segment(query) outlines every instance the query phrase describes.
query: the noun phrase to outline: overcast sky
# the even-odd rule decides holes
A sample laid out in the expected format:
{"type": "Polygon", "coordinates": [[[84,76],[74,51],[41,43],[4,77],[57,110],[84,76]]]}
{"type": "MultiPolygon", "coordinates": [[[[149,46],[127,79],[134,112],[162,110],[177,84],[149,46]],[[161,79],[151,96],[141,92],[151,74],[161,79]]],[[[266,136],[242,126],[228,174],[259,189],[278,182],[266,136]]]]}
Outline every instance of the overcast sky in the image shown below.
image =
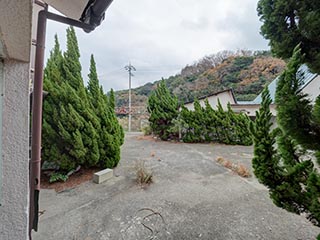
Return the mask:
{"type": "MultiPolygon", "coordinates": [[[[128,88],[128,74],[123,68],[130,61],[137,69],[132,80],[132,87],[140,86],[148,82],[152,82],[178,73],[185,65],[190,64],[203,57],[224,50],[235,50],[239,49],[256,50],[262,50],[269,49],[268,44],[259,33],[260,23],[256,11],[257,0],[134,0],[114,0],[106,14],[106,18],[96,30],[88,35],[81,30],[76,30],[81,54],[81,61],[83,69],[82,74],[86,82],[88,73],[90,54],[94,54],[97,65],[99,79],[106,92],[111,88],[118,90],[128,88]]],[[[53,46],[54,33],[57,33],[63,50],[65,51],[66,33],[64,25],[49,21],[47,29],[47,57],[49,51],[53,46]]]]}

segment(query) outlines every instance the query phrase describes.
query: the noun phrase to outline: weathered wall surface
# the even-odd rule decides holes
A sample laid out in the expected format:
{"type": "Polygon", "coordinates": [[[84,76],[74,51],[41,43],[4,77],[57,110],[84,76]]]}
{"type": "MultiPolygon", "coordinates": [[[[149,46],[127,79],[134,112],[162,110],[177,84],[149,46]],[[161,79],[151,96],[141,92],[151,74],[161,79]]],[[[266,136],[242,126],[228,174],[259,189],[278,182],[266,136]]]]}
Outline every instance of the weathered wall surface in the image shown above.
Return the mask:
{"type": "Polygon", "coordinates": [[[5,60],[3,70],[0,74],[3,76],[4,84],[4,90],[2,118],[2,175],[2,196],[0,210],[0,240],[26,240],[28,237],[28,218],[29,196],[29,156],[28,158],[29,146],[28,138],[29,132],[29,112],[28,108],[29,102],[28,92],[29,82],[29,63],[23,63],[11,60],[5,60]]]}
{"type": "Polygon", "coordinates": [[[3,86],[3,95],[0,99],[0,121],[0,133],[0,143],[1,163],[0,182],[1,191],[0,200],[0,240],[28,240],[28,234],[29,183],[29,143],[28,139],[29,131],[29,112],[28,108],[29,102],[29,83],[31,32],[32,6],[33,0],[0,0],[0,64],[4,68],[0,69],[0,86],[3,86]]]}
{"type": "Polygon", "coordinates": [[[0,39],[2,47],[0,50],[0,56],[3,58],[20,60],[21,61],[29,62],[30,55],[31,33],[32,6],[33,0],[0,0],[0,39]]]}

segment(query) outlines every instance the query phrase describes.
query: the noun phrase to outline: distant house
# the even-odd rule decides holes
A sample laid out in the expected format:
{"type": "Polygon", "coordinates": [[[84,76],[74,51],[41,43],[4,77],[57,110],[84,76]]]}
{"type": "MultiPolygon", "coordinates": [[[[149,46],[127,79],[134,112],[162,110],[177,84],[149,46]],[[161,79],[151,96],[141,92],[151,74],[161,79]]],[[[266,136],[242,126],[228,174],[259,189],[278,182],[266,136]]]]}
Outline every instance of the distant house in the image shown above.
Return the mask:
{"type": "MultiPolygon", "coordinates": [[[[300,75],[301,73],[303,83],[300,88],[300,91],[307,95],[313,105],[317,97],[320,93],[320,75],[315,74],[310,72],[310,71],[306,65],[302,65],[299,70],[300,75]]],[[[255,117],[255,113],[259,108],[262,101],[262,92],[252,101],[239,101],[235,104],[231,104],[232,109],[236,112],[242,112],[246,113],[250,117],[255,117]]],[[[276,88],[279,77],[275,78],[268,86],[269,93],[272,100],[270,107],[271,112],[274,117],[276,116],[276,111],[275,98],[276,88]]]]}
{"type": "MultiPolygon", "coordinates": [[[[249,117],[254,118],[256,114],[260,107],[262,100],[262,92],[252,101],[237,101],[235,97],[232,89],[228,89],[205,96],[199,98],[200,105],[203,107],[205,106],[205,101],[207,98],[210,104],[213,109],[217,109],[218,99],[224,109],[226,109],[229,102],[234,112],[239,113],[246,113],[249,117]]],[[[310,71],[306,65],[302,65],[299,70],[302,77],[303,84],[301,85],[300,90],[302,93],[307,94],[312,104],[314,104],[318,95],[320,94],[320,75],[312,73],[310,71]]],[[[268,85],[268,88],[272,102],[270,106],[270,109],[273,116],[273,121],[275,121],[276,113],[275,95],[277,83],[279,79],[279,76],[268,85]]],[[[184,104],[185,107],[190,110],[194,110],[194,101],[191,101],[184,104]]]]}
{"type": "MultiPolygon", "coordinates": [[[[206,98],[209,102],[209,103],[213,109],[217,109],[218,101],[219,100],[223,108],[223,109],[227,109],[228,102],[229,103],[232,105],[238,104],[237,103],[234,93],[232,89],[228,89],[226,90],[220,91],[209,95],[198,98],[199,101],[201,106],[203,107],[205,106],[205,102],[206,98]]],[[[194,101],[189,101],[191,102],[187,102],[183,105],[189,110],[194,110],[194,101]]]]}

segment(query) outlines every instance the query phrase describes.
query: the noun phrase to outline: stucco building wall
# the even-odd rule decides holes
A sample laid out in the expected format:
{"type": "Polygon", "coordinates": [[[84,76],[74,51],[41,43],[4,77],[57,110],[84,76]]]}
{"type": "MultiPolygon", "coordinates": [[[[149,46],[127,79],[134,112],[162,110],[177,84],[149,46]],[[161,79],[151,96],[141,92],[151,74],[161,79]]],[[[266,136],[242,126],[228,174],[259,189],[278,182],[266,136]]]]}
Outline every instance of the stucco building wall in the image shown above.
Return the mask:
{"type": "Polygon", "coordinates": [[[319,75],[307,85],[303,88],[302,92],[306,94],[308,94],[308,98],[309,98],[312,104],[315,104],[316,99],[319,95],[320,91],[320,75],[319,75]]]}
{"type": "MultiPolygon", "coordinates": [[[[228,103],[233,104],[235,104],[235,100],[233,96],[231,89],[230,91],[224,91],[214,95],[210,96],[209,96],[206,98],[200,99],[199,102],[202,107],[205,107],[205,100],[207,99],[209,103],[213,109],[217,109],[218,101],[219,100],[224,110],[225,109],[226,111],[228,103]]],[[[184,106],[188,109],[192,111],[194,111],[194,102],[189,102],[191,103],[186,103],[184,106]]]]}
{"type": "Polygon", "coordinates": [[[29,113],[28,109],[29,99],[28,95],[29,81],[29,63],[24,63],[12,60],[4,60],[4,67],[0,74],[0,81],[4,82],[4,93],[2,107],[2,171],[1,175],[2,189],[2,193],[0,211],[0,240],[24,240],[28,239],[28,224],[29,190],[29,159],[28,155],[29,149],[28,137],[29,133],[29,113]]]}
{"type": "Polygon", "coordinates": [[[28,240],[29,204],[29,116],[29,84],[31,33],[32,6],[33,0],[0,0],[0,66],[0,87],[3,87],[0,105],[0,129],[2,136],[0,136],[0,161],[2,161],[2,170],[0,173],[0,185],[1,189],[0,202],[0,240],[28,240]]]}
{"type": "MultiPolygon", "coordinates": [[[[255,117],[256,115],[256,111],[258,111],[260,107],[260,104],[234,104],[230,106],[235,113],[239,113],[241,112],[246,114],[250,117],[255,117]]],[[[270,107],[270,109],[272,116],[276,116],[276,106],[275,104],[271,104],[270,107]]]]}

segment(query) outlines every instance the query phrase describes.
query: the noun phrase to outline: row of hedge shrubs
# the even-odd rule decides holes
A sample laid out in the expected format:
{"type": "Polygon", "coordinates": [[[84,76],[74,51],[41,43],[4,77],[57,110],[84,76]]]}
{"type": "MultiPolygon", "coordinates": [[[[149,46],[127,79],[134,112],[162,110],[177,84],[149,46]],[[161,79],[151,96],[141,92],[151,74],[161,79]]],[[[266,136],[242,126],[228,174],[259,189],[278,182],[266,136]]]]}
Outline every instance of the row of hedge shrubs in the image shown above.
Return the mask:
{"type": "Polygon", "coordinates": [[[251,135],[248,130],[250,119],[244,113],[235,114],[229,104],[226,112],[221,105],[219,101],[218,103],[217,110],[213,109],[207,100],[205,102],[205,106],[202,107],[197,99],[194,103],[194,111],[189,110],[183,106],[180,115],[182,125],[181,132],[181,137],[184,142],[198,143],[199,142],[217,142],[226,144],[251,145],[252,143],[251,135]]]}
{"type": "Polygon", "coordinates": [[[204,108],[201,106],[198,100],[195,100],[194,105],[194,111],[188,110],[186,107],[182,106],[179,112],[179,104],[177,98],[170,93],[163,80],[158,85],[157,89],[151,94],[148,100],[148,110],[150,114],[149,122],[153,133],[161,139],[163,140],[176,139],[179,137],[185,142],[193,143],[206,142],[216,142],[228,144],[251,145],[252,143],[251,135],[248,130],[250,120],[244,113],[235,114],[229,104],[226,111],[224,110],[219,102],[216,110],[212,108],[206,99],[204,108]]]}

